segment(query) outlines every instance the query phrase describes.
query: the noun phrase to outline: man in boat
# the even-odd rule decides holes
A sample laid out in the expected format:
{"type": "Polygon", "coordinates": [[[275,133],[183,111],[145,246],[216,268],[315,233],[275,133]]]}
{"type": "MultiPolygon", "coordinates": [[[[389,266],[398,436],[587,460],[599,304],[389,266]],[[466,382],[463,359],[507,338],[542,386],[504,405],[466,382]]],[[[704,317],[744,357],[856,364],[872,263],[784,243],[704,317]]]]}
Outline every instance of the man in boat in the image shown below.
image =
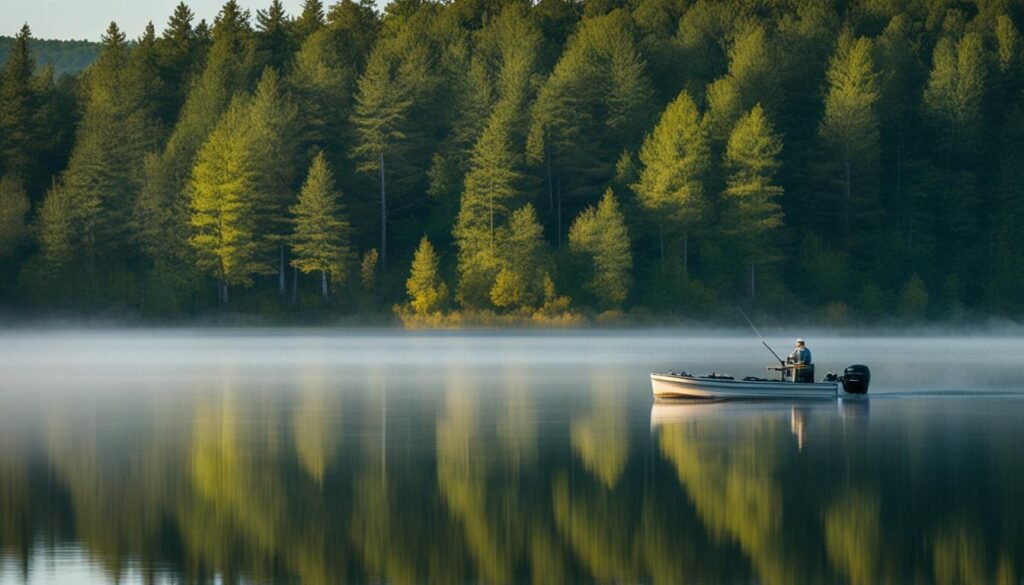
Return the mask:
{"type": "Polygon", "coordinates": [[[799,337],[796,341],[796,346],[792,353],[787,357],[787,364],[793,367],[793,375],[792,379],[796,382],[814,382],[814,368],[811,351],[807,348],[803,339],[799,337]]]}

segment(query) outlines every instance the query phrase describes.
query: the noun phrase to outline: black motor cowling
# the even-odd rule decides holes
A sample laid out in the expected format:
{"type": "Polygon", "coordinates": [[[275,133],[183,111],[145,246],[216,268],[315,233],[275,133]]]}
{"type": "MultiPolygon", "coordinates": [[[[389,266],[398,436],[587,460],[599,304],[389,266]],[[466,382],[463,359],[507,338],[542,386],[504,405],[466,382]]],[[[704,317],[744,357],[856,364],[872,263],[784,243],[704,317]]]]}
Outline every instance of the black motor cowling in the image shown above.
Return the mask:
{"type": "Polygon", "coordinates": [[[870,381],[870,371],[868,367],[864,365],[856,364],[845,368],[844,373],[841,379],[844,391],[850,394],[867,394],[870,381]]]}

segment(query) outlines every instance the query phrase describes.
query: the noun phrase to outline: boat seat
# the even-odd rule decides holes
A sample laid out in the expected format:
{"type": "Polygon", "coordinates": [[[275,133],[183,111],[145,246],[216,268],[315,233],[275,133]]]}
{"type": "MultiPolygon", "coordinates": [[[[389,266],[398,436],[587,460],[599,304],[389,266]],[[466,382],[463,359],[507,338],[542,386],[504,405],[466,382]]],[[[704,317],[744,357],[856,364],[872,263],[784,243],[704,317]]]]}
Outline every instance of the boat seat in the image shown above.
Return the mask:
{"type": "Polygon", "coordinates": [[[815,380],[815,365],[812,363],[804,367],[798,368],[794,370],[794,382],[801,383],[813,383],[815,380]]]}

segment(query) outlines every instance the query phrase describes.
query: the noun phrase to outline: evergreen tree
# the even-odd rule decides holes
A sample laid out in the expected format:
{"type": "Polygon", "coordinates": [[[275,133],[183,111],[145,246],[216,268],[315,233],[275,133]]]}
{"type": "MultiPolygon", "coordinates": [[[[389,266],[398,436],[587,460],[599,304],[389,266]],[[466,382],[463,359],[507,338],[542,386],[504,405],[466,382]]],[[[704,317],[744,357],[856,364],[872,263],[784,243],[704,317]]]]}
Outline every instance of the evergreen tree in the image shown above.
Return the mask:
{"type": "Polygon", "coordinates": [[[380,194],[380,254],[382,267],[386,267],[388,207],[387,193],[388,175],[395,173],[394,166],[400,166],[408,146],[406,126],[412,102],[408,86],[397,74],[397,65],[383,46],[379,45],[371,54],[364,74],[360,77],[352,121],[355,127],[358,141],[352,150],[352,155],[358,162],[357,171],[378,175],[380,194]]]}
{"type": "Polygon", "coordinates": [[[304,273],[321,272],[321,291],[324,299],[328,299],[328,281],[339,286],[345,282],[355,257],[350,241],[351,228],[344,214],[344,208],[340,201],[340,194],[335,187],[333,175],[322,153],[316,153],[297,203],[291,207],[294,227],[290,242],[295,256],[291,262],[293,266],[304,273]]]}
{"type": "Polygon", "coordinates": [[[984,47],[981,37],[974,33],[968,33],[957,43],[948,37],[941,37],[933,50],[932,69],[924,93],[924,105],[934,127],[941,137],[945,150],[947,167],[952,168],[955,156],[969,153],[977,144],[982,125],[983,106],[985,95],[986,72],[984,47]]]}
{"type": "Polygon", "coordinates": [[[729,66],[727,74],[710,84],[707,89],[707,104],[706,122],[711,137],[719,144],[724,144],[737,120],[752,108],[758,102],[769,111],[774,111],[780,98],[779,77],[777,66],[777,54],[764,27],[759,25],[751,25],[737,33],[736,38],[729,50],[729,66]]]}
{"type": "Polygon", "coordinates": [[[496,307],[523,310],[537,308],[544,299],[543,285],[549,262],[547,246],[543,237],[543,230],[537,219],[536,211],[530,203],[512,213],[507,225],[501,229],[498,237],[497,258],[500,268],[490,292],[491,300],[496,307]]]}
{"type": "Polygon", "coordinates": [[[253,132],[249,124],[249,98],[238,97],[233,101],[198,153],[188,189],[191,209],[190,225],[193,231],[189,241],[195,250],[197,267],[218,281],[219,300],[223,304],[228,303],[228,287],[235,285],[252,286],[252,275],[272,272],[274,268],[261,258],[258,233],[258,212],[251,196],[258,187],[258,171],[252,157],[253,132]]]}
{"type": "Polygon", "coordinates": [[[439,259],[428,238],[424,235],[414,255],[409,277],[406,283],[406,288],[411,306],[417,315],[428,315],[441,309],[446,299],[448,291],[439,274],[439,259]]]}
{"type": "MultiPolygon", "coordinates": [[[[94,272],[98,260],[109,255],[113,263],[127,253],[129,216],[139,185],[139,172],[144,154],[155,146],[145,93],[129,66],[129,50],[124,34],[112,22],[103,38],[103,48],[99,60],[89,69],[85,83],[85,107],[75,146],[67,169],[63,175],[60,188],[52,190],[50,195],[65,200],[54,205],[67,211],[71,232],[63,234],[71,243],[70,248],[90,274],[94,272]]],[[[64,225],[48,226],[44,222],[39,226],[42,231],[54,229],[64,231],[64,225]]],[[[43,219],[55,216],[44,214],[43,219]]]]}
{"type": "Polygon", "coordinates": [[[253,75],[254,47],[247,12],[242,10],[234,0],[229,0],[217,16],[208,41],[205,24],[201,22],[195,30],[196,53],[207,53],[203,70],[189,91],[177,122],[160,157],[147,161],[142,189],[134,210],[135,231],[145,253],[157,264],[172,272],[180,274],[192,270],[189,221],[191,213],[187,186],[196,154],[220,118],[236,92],[247,88],[253,75]],[[207,52],[202,48],[207,42],[212,43],[207,52]]]}
{"type": "Polygon", "coordinates": [[[17,178],[11,175],[4,175],[0,180],[0,261],[13,256],[16,251],[26,243],[28,234],[27,217],[30,207],[28,196],[17,178]]]}
{"type": "Polygon", "coordinates": [[[166,124],[173,124],[185,98],[189,80],[198,66],[198,45],[195,31],[192,25],[194,13],[184,2],[180,2],[175,8],[167,23],[158,45],[158,57],[161,77],[166,85],[165,99],[160,105],[160,117],[166,124]]]}
{"type": "Polygon", "coordinates": [[[289,82],[299,106],[299,119],[302,126],[300,140],[305,151],[320,149],[336,157],[331,161],[336,169],[346,160],[339,156],[351,141],[351,130],[348,124],[352,111],[353,94],[359,70],[339,51],[334,33],[323,28],[307,37],[296,56],[289,82]]]}
{"type": "Polygon", "coordinates": [[[288,208],[295,198],[295,187],[298,164],[298,111],[290,96],[282,85],[275,69],[267,68],[260,80],[248,109],[248,124],[253,135],[251,154],[257,178],[252,198],[256,209],[261,252],[270,264],[277,258],[279,294],[285,294],[285,255],[284,244],[291,230],[288,214],[288,208]]]}
{"type": "Polygon", "coordinates": [[[652,91],[645,72],[644,61],[635,42],[629,16],[625,11],[617,10],[607,15],[584,20],[570,41],[553,72],[540,89],[532,110],[532,119],[528,139],[528,154],[532,162],[543,167],[546,171],[550,212],[554,219],[557,243],[562,239],[563,202],[566,215],[570,217],[585,207],[594,193],[600,193],[614,175],[616,162],[623,149],[633,148],[649,118],[652,91]]]}
{"type": "Polygon", "coordinates": [[[323,7],[323,2],[320,0],[304,0],[301,13],[294,23],[293,32],[296,40],[300,45],[310,36],[323,28],[325,24],[325,15],[323,7]]]}
{"type": "MultiPolygon", "coordinates": [[[[642,166],[638,180],[633,187],[642,206],[656,215],[658,223],[676,230],[683,239],[683,253],[684,273],[688,270],[688,239],[704,215],[707,205],[704,187],[704,179],[710,164],[710,153],[707,133],[701,124],[697,106],[684,90],[666,109],[652,132],[646,138],[641,148],[639,158],[642,166]]],[[[665,253],[662,243],[661,256],[664,261],[665,253]]]]}
{"type": "Polygon", "coordinates": [[[631,284],[632,259],[629,236],[624,217],[610,188],[597,207],[588,207],[574,220],[569,233],[570,248],[575,252],[590,256],[593,264],[593,275],[584,286],[594,295],[602,307],[613,309],[619,308],[626,300],[631,284]]]}
{"type": "Polygon", "coordinates": [[[879,123],[877,109],[879,92],[872,54],[871,40],[863,38],[855,39],[847,32],[841,37],[838,49],[830,64],[827,75],[828,88],[825,100],[825,114],[820,127],[821,136],[832,153],[831,159],[836,163],[828,168],[839,191],[839,196],[830,198],[834,203],[835,210],[830,216],[837,219],[842,231],[846,250],[862,249],[866,242],[856,234],[871,233],[863,227],[878,213],[879,123]],[[853,221],[857,221],[857,230],[850,228],[853,221]]]}
{"type": "Polygon", "coordinates": [[[270,6],[265,10],[257,10],[256,17],[256,57],[259,68],[271,67],[283,73],[290,64],[293,50],[292,39],[292,23],[285,12],[281,0],[271,0],[270,6]]]}
{"type": "Polygon", "coordinates": [[[726,208],[722,218],[726,229],[739,246],[742,260],[749,269],[749,296],[756,297],[756,265],[778,260],[776,234],[782,226],[783,219],[779,200],[784,190],[772,181],[780,165],[779,158],[783,143],[774,132],[761,107],[757,105],[738,121],[729,138],[723,162],[728,172],[727,186],[722,196],[726,208]]]}
{"type": "Polygon", "coordinates": [[[498,110],[474,149],[471,169],[467,175],[454,234],[459,251],[458,261],[459,273],[458,299],[463,306],[479,308],[485,306],[490,296],[490,290],[499,268],[495,248],[496,228],[501,228],[508,213],[508,207],[519,195],[516,184],[522,177],[517,171],[516,158],[512,150],[509,122],[506,109],[498,110]]]}
{"type": "Polygon", "coordinates": [[[14,41],[7,60],[0,75],[0,174],[17,174],[28,179],[36,163],[36,157],[40,154],[37,145],[33,143],[36,138],[32,124],[34,120],[33,111],[37,106],[31,83],[33,72],[35,65],[29,49],[31,32],[27,24],[22,26],[14,41]]]}
{"type": "Polygon", "coordinates": [[[982,196],[979,190],[979,176],[975,171],[982,162],[988,149],[987,123],[984,106],[987,95],[987,59],[982,38],[976,33],[967,33],[957,43],[945,36],[939,39],[933,52],[932,69],[923,94],[925,114],[937,138],[933,152],[935,164],[946,171],[942,179],[945,187],[928,194],[931,201],[927,203],[933,210],[942,209],[941,213],[935,215],[932,229],[939,244],[936,251],[948,264],[948,269],[960,276],[962,281],[969,285],[971,294],[975,294],[975,285],[983,274],[984,254],[973,244],[982,230],[982,196]]]}

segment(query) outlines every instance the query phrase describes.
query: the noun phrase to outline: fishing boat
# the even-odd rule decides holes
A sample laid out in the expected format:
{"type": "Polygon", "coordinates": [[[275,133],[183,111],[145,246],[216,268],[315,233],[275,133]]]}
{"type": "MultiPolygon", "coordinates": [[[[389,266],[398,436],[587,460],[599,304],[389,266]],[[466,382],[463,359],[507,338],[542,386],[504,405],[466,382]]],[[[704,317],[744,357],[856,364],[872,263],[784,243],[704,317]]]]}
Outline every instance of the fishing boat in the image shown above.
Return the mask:
{"type": "Polygon", "coordinates": [[[784,375],[782,379],[774,380],[750,376],[738,379],[731,376],[713,373],[701,377],[684,372],[651,373],[652,394],[656,401],[680,399],[709,399],[713,400],[738,399],[834,399],[843,394],[866,394],[871,374],[867,367],[859,364],[847,367],[841,377],[831,374],[819,382],[797,382],[784,375]]]}
{"type": "Polygon", "coordinates": [[[761,399],[834,399],[843,394],[862,395],[867,393],[870,380],[870,371],[867,366],[859,364],[848,366],[841,377],[830,372],[819,382],[814,382],[814,364],[795,363],[788,357],[785,361],[772,349],[745,312],[739,309],[764,346],[778,362],[778,366],[767,367],[768,371],[776,371],[781,374],[778,380],[748,376],[741,379],[713,372],[704,376],[697,376],[684,372],[651,373],[652,392],[655,400],[692,399],[715,400],[738,399],[756,400],[761,399]]]}

